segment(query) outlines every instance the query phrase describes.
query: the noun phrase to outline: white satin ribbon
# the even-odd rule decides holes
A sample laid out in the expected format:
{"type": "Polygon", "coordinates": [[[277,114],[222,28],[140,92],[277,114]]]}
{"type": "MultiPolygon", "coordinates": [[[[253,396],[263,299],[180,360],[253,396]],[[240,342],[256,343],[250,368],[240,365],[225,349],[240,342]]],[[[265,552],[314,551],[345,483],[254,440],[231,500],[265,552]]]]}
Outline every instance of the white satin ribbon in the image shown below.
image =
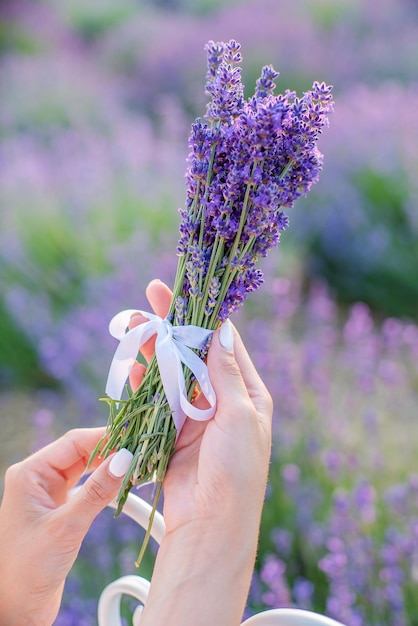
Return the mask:
{"type": "Polygon", "coordinates": [[[106,386],[106,392],[113,400],[120,400],[127,379],[141,347],[147,340],[156,334],[155,353],[163,387],[169,405],[172,411],[172,418],[179,434],[187,415],[197,421],[204,421],[213,417],[216,407],[216,396],[209,378],[207,366],[191,348],[201,349],[213,331],[192,325],[174,326],[167,320],[148,312],[133,310],[125,310],[114,316],[109,325],[109,333],[120,342],[113,357],[106,386]],[[188,401],[182,364],[186,365],[194,375],[210,406],[206,409],[199,409],[188,401]],[[126,332],[132,313],[140,313],[150,321],[139,325],[126,332]]]}

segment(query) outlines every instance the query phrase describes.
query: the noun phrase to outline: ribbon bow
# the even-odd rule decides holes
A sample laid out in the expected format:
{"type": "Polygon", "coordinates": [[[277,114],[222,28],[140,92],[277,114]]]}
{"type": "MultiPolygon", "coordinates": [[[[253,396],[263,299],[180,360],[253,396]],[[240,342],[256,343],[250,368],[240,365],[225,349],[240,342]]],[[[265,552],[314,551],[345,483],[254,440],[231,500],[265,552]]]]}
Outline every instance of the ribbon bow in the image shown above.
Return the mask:
{"type": "Polygon", "coordinates": [[[209,378],[207,366],[191,348],[201,349],[213,331],[192,325],[174,326],[167,320],[148,312],[133,310],[125,310],[114,316],[109,325],[109,333],[120,341],[111,363],[106,386],[106,392],[113,400],[120,400],[128,376],[141,346],[156,333],[155,354],[164,390],[178,435],[187,416],[199,421],[205,421],[214,416],[216,405],[216,396],[209,378]],[[188,401],[182,363],[186,365],[195,376],[203,393],[210,405],[208,409],[199,409],[188,401]],[[126,332],[131,315],[137,311],[150,321],[139,325],[126,332]]]}

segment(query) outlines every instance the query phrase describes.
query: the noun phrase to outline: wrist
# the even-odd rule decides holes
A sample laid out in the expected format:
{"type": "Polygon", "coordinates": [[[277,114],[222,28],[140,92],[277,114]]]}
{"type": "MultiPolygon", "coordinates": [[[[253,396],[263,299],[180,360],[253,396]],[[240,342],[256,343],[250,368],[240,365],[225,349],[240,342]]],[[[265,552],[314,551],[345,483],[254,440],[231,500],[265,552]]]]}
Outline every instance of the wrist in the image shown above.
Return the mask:
{"type": "Polygon", "coordinates": [[[25,570],[24,564],[15,564],[12,556],[0,565],[0,626],[51,626],[58,612],[59,600],[54,593],[48,591],[33,574],[33,569],[25,570]]]}
{"type": "Polygon", "coordinates": [[[211,625],[218,622],[225,626],[235,626],[241,623],[251,581],[256,553],[258,533],[244,525],[221,524],[213,522],[192,522],[167,533],[159,549],[152,579],[150,592],[142,618],[144,626],[160,626],[169,622],[171,626],[181,626],[185,623],[198,623],[202,626],[211,625]]]}
{"type": "MultiPolygon", "coordinates": [[[[15,601],[9,597],[7,598],[0,593],[0,624],[3,626],[38,626],[41,622],[36,622],[31,611],[27,609],[25,603],[26,599],[22,597],[15,601]]],[[[46,622],[42,622],[41,626],[47,626],[46,622]]]]}
{"type": "Polygon", "coordinates": [[[232,567],[234,562],[240,559],[246,562],[256,550],[258,541],[258,533],[260,522],[259,518],[249,516],[233,517],[227,516],[201,520],[194,520],[176,528],[167,531],[160,548],[167,547],[173,551],[179,551],[183,556],[183,560],[189,556],[195,563],[194,555],[216,557],[228,561],[228,565],[232,567]],[[231,564],[229,557],[232,553],[235,558],[231,564]]]}
{"type": "Polygon", "coordinates": [[[43,611],[39,609],[37,602],[32,606],[30,590],[27,595],[22,591],[18,598],[11,597],[9,593],[6,594],[0,593],[0,622],[1,626],[51,626],[53,620],[49,615],[50,610],[43,611]]]}

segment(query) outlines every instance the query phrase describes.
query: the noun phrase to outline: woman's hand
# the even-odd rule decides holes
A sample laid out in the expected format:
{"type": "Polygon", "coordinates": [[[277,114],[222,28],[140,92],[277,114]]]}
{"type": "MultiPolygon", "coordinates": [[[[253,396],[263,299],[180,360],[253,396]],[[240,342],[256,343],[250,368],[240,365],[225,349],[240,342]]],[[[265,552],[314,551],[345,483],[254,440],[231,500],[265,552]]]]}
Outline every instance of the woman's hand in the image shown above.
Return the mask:
{"type": "MultiPolygon", "coordinates": [[[[270,396],[255,369],[238,334],[231,323],[227,322],[214,334],[208,356],[209,375],[217,397],[217,409],[214,418],[205,423],[187,419],[177,441],[164,483],[164,515],[167,531],[158,553],[150,593],[141,621],[146,626],[197,624],[203,626],[219,623],[223,626],[234,626],[240,623],[248,593],[255,559],[259,528],[270,460],[272,403],[270,396]]],[[[147,289],[147,296],[157,314],[165,317],[172,295],[167,287],[154,280],[147,289]]],[[[132,370],[131,385],[135,388],[140,384],[143,373],[142,365],[132,370]]],[[[152,340],[143,351],[147,359],[153,354],[152,340]]],[[[136,314],[131,321],[131,327],[146,320],[136,314]]],[[[205,407],[205,400],[201,395],[195,402],[205,407]]]]}
{"type": "MultiPolygon", "coordinates": [[[[233,510],[242,503],[242,490],[251,494],[252,510],[261,508],[263,502],[270,458],[272,403],[270,395],[255,369],[239,335],[230,322],[226,322],[221,329],[215,332],[208,356],[208,369],[217,397],[217,409],[214,419],[204,422],[187,419],[176,444],[175,452],[170,461],[164,485],[164,515],[167,532],[173,532],[177,528],[194,521],[210,519],[228,506],[233,510]]],[[[168,287],[156,279],[149,284],[146,293],[155,313],[164,318],[167,314],[172,295],[168,287]]],[[[130,382],[134,391],[140,385],[146,367],[136,362],[130,376],[130,382]]],[[[154,350],[154,342],[152,338],[142,349],[145,359],[150,360],[154,350]]],[[[140,313],[131,317],[130,328],[147,321],[140,313]]],[[[194,403],[203,408],[208,405],[201,394],[194,403]]]]}
{"type": "Polygon", "coordinates": [[[101,463],[97,459],[93,464],[93,473],[74,495],[69,498],[69,493],[84,472],[91,452],[105,431],[104,427],[89,429],[74,429],[23,461],[11,466],[6,472],[4,496],[0,511],[0,623],[4,626],[50,626],[58,614],[65,579],[77,556],[82,541],[96,515],[117,495],[122,479],[128,468],[132,455],[124,449],[101,463]]]}

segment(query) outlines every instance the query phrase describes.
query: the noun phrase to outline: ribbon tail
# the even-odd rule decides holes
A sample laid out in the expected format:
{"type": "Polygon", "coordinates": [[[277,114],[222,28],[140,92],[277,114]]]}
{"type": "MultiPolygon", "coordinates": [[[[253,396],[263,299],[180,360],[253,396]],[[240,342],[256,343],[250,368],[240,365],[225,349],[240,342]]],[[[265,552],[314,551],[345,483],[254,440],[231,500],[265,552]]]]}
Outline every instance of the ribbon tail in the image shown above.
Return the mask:
{"type": "Polygon", "coordinates": [[[180,405],[187,416],[197,421],[205,421],[210,419],[214,416],[216,409],[216,396],[210,380],[207,365],[190,349],[186,345],[179,344],[176,340],[176,346],[180,356],[180,360],[189,368],[196,378],[202,392],[209,404],[208,409],[201,409],[192,404],[188,399],[185,387],[184,376],[182,368],[180,368],[182,381],[181,387],[179,379],[180,401],[180,405]]]}
{"type": "Polygon", "coordinates": [[[166,398],[172,412],[172,416],[178,435],[184,423],[186,416],[181,406],[179,385],[185,388],[185,384],[180,357],[173,343],[172,337],[167,334],[163,336],[159,334],[156,341],[155,350],[160,375],[166,398]]]}
{"type": "Polygon", "coordinates": [[[109,371],[105,390],[107,395],[114,400],[120,400],[123,392],[124,386],[131,370],[137,354],[137,350],[135,346],[126,345],[124,342],[121,342],[118,347],[114,355],[109,371]]]}
{"type": "MultiPolygon", "coordinates": [[[[120,338],[120,342],[116,350],[110,367],[105,390],[108,396],[115,400],[120,400],[124,389],[125,384],[136,358],[140,348],[152,335],[156,333],[159,325],[158,321],[153,320],[135,327],[126,333],[120,338]]],[[[118,322],[122,324],[123,320],[118,322]]]]}

